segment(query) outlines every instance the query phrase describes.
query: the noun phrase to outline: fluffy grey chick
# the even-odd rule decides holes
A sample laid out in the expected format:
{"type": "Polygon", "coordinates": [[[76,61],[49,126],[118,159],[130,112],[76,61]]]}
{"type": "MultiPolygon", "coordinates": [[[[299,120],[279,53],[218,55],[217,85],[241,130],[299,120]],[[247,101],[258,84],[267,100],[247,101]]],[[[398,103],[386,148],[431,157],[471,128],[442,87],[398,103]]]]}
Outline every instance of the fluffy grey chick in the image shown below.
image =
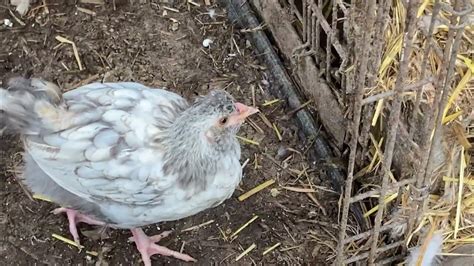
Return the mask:
{"type": "Polygon", "coordinates": [[[82,222],[132,230],[132,238],[141,254],[145,265],[151,265],[150,256],[157,254],[172,256],[185,261],[195,261],[191,256],[154,244],[170,232],[165,232],[157,236],[147,237],[139,227],[159,222],[181,219],[218,205],[231,196],[241,179],[240,147],[235,135],[247,116],[256,113],[257,109],[234,101],[233,97],[225,91],[215,90],[198,99],[191,105],[177,94],[161,89],[153,89],[137,83],[95,83],[83,86],[62,95],[57,85],[38,79],[13,78],[8,82],[6,88],[0,88],[0,118],[10,128],[21,134],[25,147],[25,168],[21,180],[35,193],[48,198],[63,207],[54,211],[58,213],[65,212],[68,217],[70,231],[75,241],[79,242],[76,224],[82,222]]]}

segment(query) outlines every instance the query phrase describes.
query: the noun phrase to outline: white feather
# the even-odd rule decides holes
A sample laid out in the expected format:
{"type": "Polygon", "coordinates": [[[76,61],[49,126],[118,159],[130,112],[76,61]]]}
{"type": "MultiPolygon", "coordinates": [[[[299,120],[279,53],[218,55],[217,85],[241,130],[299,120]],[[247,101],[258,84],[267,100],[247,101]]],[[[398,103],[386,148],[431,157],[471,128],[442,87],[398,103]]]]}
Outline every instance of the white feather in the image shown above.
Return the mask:
{"type": "Polygon", "coordinates": [[[30,2],[30,0],[11,0],[10,3],[15,6],[16,6],[16,9],[21,16],[25,15],[29,8],[30,2]]]}
{"type": "Polygon", "coordinates": [[[417,247],[413,249],[408,260],[408,266],[417,266],[418,257],[423,256],[423,258],[421,262],[421,266],[431,266],[435,265],[435,261],[437,254],[441,252],[442,247],[443,243],[443,238],[442,233],[441,231],[434,233],[430,241],[424,254],[420,254],[421,248],[421,246],[417,246],[417,247]]]}

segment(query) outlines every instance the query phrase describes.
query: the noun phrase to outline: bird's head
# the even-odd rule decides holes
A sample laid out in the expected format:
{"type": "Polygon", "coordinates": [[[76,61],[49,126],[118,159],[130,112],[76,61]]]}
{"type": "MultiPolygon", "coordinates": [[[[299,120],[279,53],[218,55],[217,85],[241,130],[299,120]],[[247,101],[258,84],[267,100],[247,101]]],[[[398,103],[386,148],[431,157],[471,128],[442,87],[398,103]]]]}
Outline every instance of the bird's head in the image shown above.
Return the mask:
{"type": "Polygon", "coordinates": [[[195,117],[193,118],[199,121],[193,121],[198,124],[201,128],[205,138],[211,143],[215,142],[219,142],[229,137],[234,137],[240,127],[247,117],[258,112],[258,109],[235,101],[231,95],[225,91],[221,90],[212,90],[207,95],[197,98],[191,109],[195,117]]]}

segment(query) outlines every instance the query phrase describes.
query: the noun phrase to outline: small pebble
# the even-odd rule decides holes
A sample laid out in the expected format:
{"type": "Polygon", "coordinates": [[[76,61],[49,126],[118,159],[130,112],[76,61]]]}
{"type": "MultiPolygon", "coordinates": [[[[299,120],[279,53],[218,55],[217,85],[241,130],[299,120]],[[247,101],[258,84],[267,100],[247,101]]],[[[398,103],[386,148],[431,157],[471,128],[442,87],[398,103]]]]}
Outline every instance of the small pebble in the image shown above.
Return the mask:
{"type": "Polygon", "coordinates": [[[275,159],[279,160],[283,160],[285,158],[290,154],[290,150],[286,147],[284,146],[280,146],[277,152],[277,154],[275,158],[275,159]]]}
{"type": "Polygon", "coordinates": [[[280,191],[276,188],[272,188],[270,191],[272,197],[277,197],[280,193],[280,191]]]}
{"type": "Polygon", "coordinates": [[[209,9],[207,14],[208,14],[211,19],[214,19],[216,15],[216,13],[215,9],[209,9]]]}
{"type": "Polygon", "coordinates": [[[202,45],[207,48],[214,42],[210,39],[208,38],[207,38],[203,40],[202,45]]]}
{"type": "Polygon", "coordinates": [[[8,27],[12,27],[13,25],[13,23],[8,19],[4,19],[3,24],[7,26],[8,27]]]}

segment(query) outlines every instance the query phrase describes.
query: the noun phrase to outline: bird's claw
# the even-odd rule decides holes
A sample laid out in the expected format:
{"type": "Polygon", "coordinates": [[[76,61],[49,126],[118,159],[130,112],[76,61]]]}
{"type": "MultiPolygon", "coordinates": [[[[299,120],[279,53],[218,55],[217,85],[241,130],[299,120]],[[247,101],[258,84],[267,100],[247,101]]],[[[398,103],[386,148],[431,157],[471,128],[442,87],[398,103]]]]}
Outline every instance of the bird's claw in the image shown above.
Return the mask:
{"type": "Polygon", "coordinates": [[[156,244],[155,242],[157,242],[163,238],[168,236],[172,231],[165,231],[158,235],[148,237],[141,229],[137,228],[131,230],[134,237],[131,237],[131,241],[135,242],[138,250],[140,252],[145,266],[151,266],[151,256],[157,254],[164,256],[171,256],[184,261],[191,262],[195,262],[196,260],[190,256],[186,254],[178,252],[156,244]]]}
{"type": "Polygon", "coordinates": [[[69,223],[69,230],[74,240],[78,247],[82,247],[80,243],[80,240],[77,228],[77,224],[82,222],[85,223],[92,225],[105,225],[105,223],[94,219],[85,215],[82,214],[77,211],[71,209],[60,207],[62,208],[58,208],[54,209],[51,213],[56,214],[66,213],[69,223]]]}

